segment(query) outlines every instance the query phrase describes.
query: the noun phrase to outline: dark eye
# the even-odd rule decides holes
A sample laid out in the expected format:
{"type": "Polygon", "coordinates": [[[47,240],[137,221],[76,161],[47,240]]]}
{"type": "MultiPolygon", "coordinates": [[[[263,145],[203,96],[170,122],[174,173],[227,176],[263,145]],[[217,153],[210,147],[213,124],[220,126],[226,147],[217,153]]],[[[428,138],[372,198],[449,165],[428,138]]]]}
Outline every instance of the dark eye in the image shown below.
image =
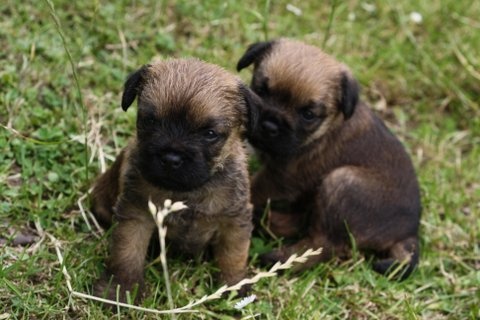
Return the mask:
{"type": "Polygon", "coordinates": [[[300,112],[301,117],[305,120],[307,121],[311,121],[315,119],[316,117],[316,115],[309,109],[302,109],[300,112]]]}
{"type": "Polygon", "coordinates": [[[205,131],[204,136],[205,140],[207,140],[209,142],[213,142],[217,140],[219,136],[214,130],[213,130],[210,129],[205,131]]]}

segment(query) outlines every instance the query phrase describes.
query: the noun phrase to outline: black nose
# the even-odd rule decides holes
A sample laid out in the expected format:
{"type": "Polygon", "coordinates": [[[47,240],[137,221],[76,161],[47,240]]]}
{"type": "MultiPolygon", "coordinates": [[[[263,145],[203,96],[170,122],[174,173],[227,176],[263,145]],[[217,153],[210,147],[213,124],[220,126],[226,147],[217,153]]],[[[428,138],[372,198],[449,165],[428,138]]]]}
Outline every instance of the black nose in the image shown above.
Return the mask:
{"type": "Polygon", "coordinates": [[[274,137],[278,135],[279,133],[279,129],[277,124],[269,120],[268,120],[261,122],[261,127],[264,133],[268,134],[270,137],[274,137]]]}
{"type": "Polygon", "coordinates": [[[165,166],[173,169],[177,169],[182,166],[183,162],[182,156],[176,152],[167,152],[161,156],[160,161],[162,166],[165,166]]]}

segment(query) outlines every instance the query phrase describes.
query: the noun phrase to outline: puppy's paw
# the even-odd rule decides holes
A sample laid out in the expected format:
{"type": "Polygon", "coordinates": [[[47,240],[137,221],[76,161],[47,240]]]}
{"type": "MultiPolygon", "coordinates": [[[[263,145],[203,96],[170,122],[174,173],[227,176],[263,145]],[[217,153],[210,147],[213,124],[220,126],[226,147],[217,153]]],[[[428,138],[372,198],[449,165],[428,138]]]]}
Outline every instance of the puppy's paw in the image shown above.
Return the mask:
{"type": "Polygon", "coordinates": [[[248,285],[243,285],[240,289],[239,291],[238,289],[237,296],[240,297],[245,297],[251,292],[252,286],[251,284],[246,284],[248,285]]]}
{"type": "Polygon", "coordinates": [[[285,261],[284,254],[281,250],[273,250],[273,251],[260,255],[259,258],[260,265],[264,267],[270,267],[273,265],[278,262],[283,262],[285,261]]]}
{"type": "Polygon", "coordinates": [[[388,259],[381,259],[373,262],[372,269],[377,272],[384,275],[393,280],[400,281],[407,279],[412,272],[414,270],[415,266],[409,263],[403,264],[394,259],[390,258],[388,259]]]}
{"type": "Polygon", "coordinates": [[[139,301],[141,297],[141,286],[136,283],[132,285],[126,284],[122,284],[117,281],[113,278],[109,281],[103,278],[94,283],[93,292],[95,296],[102,298],[107,299],[112,301],[112,303],[105,302],[103,306],[108,307],[112,308],[116,307],[114,302],[135,303],[139,301]]]}
{"type": "MultiPolygon", "coordinates": [[[[243,285],[238,291],[237,289],[235,296],[234,294],[234,298],[241,298],[245,297],[251,292],[252,286],[251,284],[245,284],[247,285],[243,285]]],[[[230,296],[231,292],[229,291],[222,293],[222,299],[226,299],[230,296]]]]}

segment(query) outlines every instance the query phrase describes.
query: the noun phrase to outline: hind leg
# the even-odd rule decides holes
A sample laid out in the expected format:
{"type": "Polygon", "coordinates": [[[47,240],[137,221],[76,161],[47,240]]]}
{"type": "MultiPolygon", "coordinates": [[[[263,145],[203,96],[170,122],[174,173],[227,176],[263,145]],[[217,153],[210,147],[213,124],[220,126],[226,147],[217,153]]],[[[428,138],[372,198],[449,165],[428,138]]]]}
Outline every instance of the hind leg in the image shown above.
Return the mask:
{"type": "Polygon", "coordinates": [[[398,266],[405,265],[397,271],[401,275],[394,278],[405,279],[412,271],[418,262],[418,230],[420,210],[418,195],[407,188],[401,189],[379,172],[374,170],[355,167],[343,167],[333,171],[325,180],[322,189],[325,197],[319,197],[325,204],[327,215],[323,216],[322,223],[330,238],[349,244],[351,236],[360,250],[372,250],[376,252],[383,252],[387,254],[387,258],[375,262],[373,268],[383,274],[390,275],[398,266]]]}
{"type": "Polygon", "coordinates": [[[351,171],[347,170],[337,171],[338,169],[325,178],[315,197],[312,211],[309,216],[306,231],[308,235],[296,243],[271,252],[261,257],[262,261],[274,262],[287,260],[289,256],[295,253],[300,254],[309,248],[318,249],[320,246],[323,250],[322,255],[309,258],[307,262],[301,266],[297,267],[298,270],[304,270],[316,264],[330,259],[334,256],[342,256],[347,255],[348,247],[350,243],[348,233],[345,228],[345,224],[351,222],[349,210],[352,203],[350,191],[347,187],[351,184],[354,178],[351,171]]]}
{"type": "Polygon", "coordinates": [[[113,207],[115,206],[120,190],[119,182],[121,169],[124,159],[124,151],[122,151],[110,168],[99,177],[97,179],[94,186],[91,197],[91,203],[92,201],[91,209],[96,219],[104,229],[108,229],[112,225],[114,213],[113,207]]]}
{"type": "Polygon", "coordinates": [[[402,193],[394,189],[389,190],[385,185],[386,178],[377,172],[357,167],[346,166],[335,170],[326,177],[317,191],[314,206],[308,222],[308,236],[298,242],[267,254],[263,259],[271,262],[278,261],[285,261],[293,253],[301,253],[310,247],[314,248],[323,247],[324,251],[321,256],[311,258],[300,269],[305,269],[319,262],[327,260],[333,256],[345,255],[353,239],[359,249],[366,249],[380,252],[390,250],[393,256],[402,256],[402,246],[396,244],[399,239],[404,239],[417,234],[419,219],[419,213],[414,206],[409,206],[409,199],[405,200],[401,197],[402,193]]]}

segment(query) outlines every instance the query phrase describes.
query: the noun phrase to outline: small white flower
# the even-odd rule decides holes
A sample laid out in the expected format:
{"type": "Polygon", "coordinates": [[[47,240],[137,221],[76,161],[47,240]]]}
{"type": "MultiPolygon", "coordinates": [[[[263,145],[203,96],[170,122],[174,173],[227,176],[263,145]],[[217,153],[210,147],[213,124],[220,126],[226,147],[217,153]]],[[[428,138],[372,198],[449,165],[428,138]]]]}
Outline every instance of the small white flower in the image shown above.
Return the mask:
{"type": "Polygon", "coordinates": [[[356,17],[355,13],[354,12],[350,12],[348,15],[348,20],[351,21],[355,21],[356,17]]]}
{"type": "Polygon", "coordinates": [[[235,304],[234,308],[238,310],[242,309],[246,306],[256,300],[256,296],[254,293],[253,295],[246,297],[240,301],[235,304]]]}
{"type": "Polygon", "coordinates": [[[361,6],[366,12],[371,13],[372,13],[376,11],[376,7],[375,4],[371,4],[366,2],[363,2],[362,1],[361,6]]]}
{"type": "Polygon", "coordinates": [[[418,24],[422,23],[423,19],[423,16],[418,12],[411,12],[409,16],[411,22],[418,24]]]}
{"type": "Polygon", "coordinates": [[[287,4],[286,7],[287,11],[289,11],[295,15],[297,16],[301,16],[302,14],[302,10],[299,8],[291,4],[287,4]]]}
{"type": "Polygon", "coordinates": [[[174,203],[173,203],[170,208],[170,211],[173,212],[182,210],[188,208],[183,202],[179,201],[174,203]]]}

